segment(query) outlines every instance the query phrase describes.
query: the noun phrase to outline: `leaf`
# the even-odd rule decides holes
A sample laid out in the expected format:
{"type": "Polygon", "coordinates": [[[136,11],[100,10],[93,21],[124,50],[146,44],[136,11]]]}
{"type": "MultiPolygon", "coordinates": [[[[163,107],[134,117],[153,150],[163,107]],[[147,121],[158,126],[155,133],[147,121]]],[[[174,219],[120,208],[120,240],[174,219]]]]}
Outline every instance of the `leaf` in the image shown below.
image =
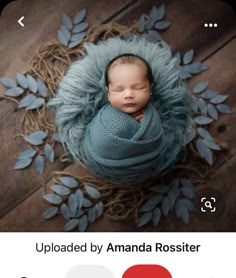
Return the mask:
{"type": "Polygon", "coordinates": [[[73,230],[78,227],[79,223],[79,219],[72,219],[70,220],[65,224],[64,229],[65,231],[69,231],[73,230]]]}
{"type": "Polygon", "coordinates": [[[184,196],[185,197],[191,199],[193,198],[194,194],[193,190],[189,188],[185,187],[183,187],[180,189],[182,193],[184,196]]]}
{"type": "Polygon", "coordinates": [[[202,125],[206,125],[210,124],[213,120],[210,118],[206,116],[198,116],[194,118],[194,120],[197,124],[202,125]]]}
{"type": "Polygon", "coordinates": [[[207,130],[203,128],[199,127],[198,129],[197,127],[197,131],[200,136],[206,139],[213,140],[215,140],[213,138],[207,130]]]}
{"type": "Polygon", "coordinates": [[[30,105],[36,100],[36,96],[35,96],[31,94],[29,95],[28,95],[21,100],[19,104],[18,108],[22,108],[26,107],[30,105]]]}
{"type": "Polygon", "coordinates": [[[155,19],[150,16],[149,17],[146,21],[145,24],[145,28],[146,30],[150,30],[152,27],[153,29],[153,27],[155,23],[155,19]]]}
{"type": "Polygon", "coordinates": [[[86,32],[84,32],[76,34],[71,37],[71,41],[73,42],[77,41],[78,43],[79,44],[83,39],[86,35],[86,32]]]}
{"type": "Polygon", "coordinates": [[[58,211],[58,207],[53,206],[53,207],[48,208],[43,214],[43,219],[50,219],[57,215],[58,211]]]}
{"type": "Polygon", "coordinates": [[[212,90],[207,90],[201,94],[201,97],[205,99],[211,99],[218,95],[218,93],[212,90]]]}
{"type": "Polygon", "coordinates": [[[145,212],[153,210],[162,200],[163,199],[163,195],[157,194],[153,196],[152,196],[141,206],[140,211],[141,212],[145,212]]]}
{"type": "Polygon", "coordinates": [[[156,21],[159,20],[163,19],[165,15],[165,7],[163,3],[158,9],[157,7],[157,10],[155,14],[156,18],[156,21]]]}
{"type": "Polygon", "coordinates": [[[168,197],[165,197],[162,201],[161,206],[162,212],[165,217],[168,215],[170,209],[170,205],[168,197]]]}
{"type": "Polygon", "coordinates": [[[192,77],[192,75],[187,71],[183,69],[185,68],[181,68],[181,70],[179,72],[179,77],[184,80],[192,77]]]}
{"type": "Polygon", "coordinates": [[[216,106],[217,110],[221,113],[227,114],[232,113],[232,111],[228,105],[224,104],[220,104],[216,106]]]}
{"type": "Polygon", "coordinates": [[[84,194],[83,193],[80,189],[77,189],[75,193],[75,194],[77,198],[78,202],[79,206],[80,210],[83,205],[84,194]]]}
{"type": "Polygon", "coordinates": [[[205,115],[207,114],[207,105],[205,101],[201,98],[199,98],[198,101],[198,106],[202,114],[205,115]]]}
{"type": "Polygon", "coordinates": [[[17,87],[16,81],[10,78],[5,77],[1,77],[0,79],[0,83],[6,87],[6,88],[10,88],[17,87]]]}
{"type": "Polygon", "coordinates": [[[183,207],[180,211],[179,213],[179,217],[182,219],[185,224],[188,224],[189,222],[189,213],[187,209],[188,208],[183,207]]]}
{"type": "Polygon", "coordinates": [[[34,132],[29,135],[23,137],[24,139],[24,140],[33,145],[41,145],[43,142],[43,138],[44,140],[47,136],[47,133],[46,133],[42,131],[37,131],[35,132],[34,132]]]}
{"type": "Polygon", "coordinates": [[[196,87],[193,88],[193,92],[196,93],[200,93],[204,91],[207,87],[208,85],[208,81],[205,81],[201,82],[194,86],[196,87]]]}
{"type": "Polygon", "coordinates": [[[154,213],[150,212],[146,212],[145,214],[144,212],[138,220],[138,227],[144,226],[146,224],[152,219],[152,214],[154,213]]]}
{"type": "Polygon", "coordinates": [[[210,149],[215,150],[221,150],[219,146],[213,141],[211,140],[203,139],[204,144],[208,146],[210,149]]]}
{"type": "Polygon", "coordinates": [[[154,186],[150,188],[151,191],[155,191],[154,192],[163,194],[168,192],[170,190],[170,186],[165,185],[161,184],[154,186]]]}
{"type": "Polygon", "coordinates": [[[81,43],[82,40],[80,38],[79,40],[70,42],[68,47],[71,48],[73,48],[77,46],[81,43]]]}
{"type": "Polygon", "coordinates": [[[64,177],[60,177],[59,180],[66,186],[70,188],[76,188],[78,186],[78,182],[73,178],[72,177],[62,176],[64,177]]]}
{"type": "Polygon", "coordinates": [[[180,65],[181,61],[181,57],[180,52],[177,52],[174,56],[174,58],[178,59],[177,60],[177,64],[180,65]]]}
{"type": "Polygon", "coordinates": [[[79,231],[81,232],[85,232],[88,226],[88,219],[86,215],[83,215],[79,220],[79,231]]]}
{"type": "Polygon", "coordinates": [[[24,158],[26,159],[21,159],[17,161],[14,167],[15,170],[22,169],[24,169],[28,167],[31,163],[32,162],[32,158],[24,158]]]}
{"type": "Polygon", "coordinates": [[[73,25],[72,21],[68,15],[64,14],[63,14],[62,18],[62,22],[65,27],[69,30],[71,30],[73,25]]]}
{"type": "Polygon", "coordinates": [[[81,23],[77,25],[75,25],[73,29],[73,33],[80,33],[84,31],[88,28],[89,24],[86,22],[82,22],[84,23],[81,23]]]}
{"type": "Polygon", "coordinates": [[[217,96],[211,99],[210,102],[214,104],[219,104],[225,101],[228,97],[227,95],[217,95],[217,96]]]}
{"type": "Polygon", "coordinates": [[[74,18],[74,24],[78,24],[79,23],[83,20],[85,19],[86,13],[87,12],[86,9],[83,9],[77,13],[74,18]]]}
{"type": "Polygon", "coordinates": [[[34,156],[37,152],[37,151],[31,148],[29,148],[25,150],[19,155],[18,160],[23,160],[31,158],[35,157],[34,156]]]}
{"type": "Polygon", "coordinates": [[[67,46],[69,41],[66,36],[63,32],[62,30],[58,30],[57,32],[57,36],[59,41],[62,45],[67,46]]]}
{"type": "Polygon", "coordinates": [[[175,205],[175,213],[178,218],[180,217],[181,211],[184,207],[183,202],[182,204],[181,199],[178,199],[175,205]]]}
{"type": "Polygon", "coordinates": [[[95,206],[96,210],[97,218],[101,217],[104,211],[104,206],[102,202],[100,200],[95,206]]]}
{"type": "Polygon", "coordinates": [[[145,34],[146,39],[150,41],[151,42],[156,42],[161,40],[161,38],[158,32],[154,30],[150,30],[146,33],[145,34]]]}
{"type": "Polygon", "coordinates": [[[161,210],[158,208],[156,208],[153,212],[152,219],[153,225],[156,226],[159,224],[161,217],[161,210]]]}
{"type": "Polygon", "coordinates": [[[173,189],[178,189],[179,183],[180,183],[180,179],[176,178],[172,180],[170,184],[170,185],[173,191],[173,189]]]}
{"type": "Polygon", "coordinates": [[[88,219],[89,223],[93,223],[96,219],[97,215],[97,212],[95,207],[91,207],[93,208],[89,209],[88,214],[88,219]]]}
{"type": "Polygon", "coordinates": [[[60,134],[58,133],[54,133],[52,137],[56,142],[62,143],[60,136],[60,134]]]}
{"type": "Polygon", "coordinates": [[[73,217],[74,217],[76,213],[78,206],[77,198],[75,194],[71,194],[68,199],[68,206],[70,210],[72,218],[73,217]]]}
{"type": "Polygon", "coordinates": [[[26,107],[27,110],[31,110],[39,108],[44,105],[45,101],[43,98],[36,98],[30,105],[26,107]]]}
{"type": "Polygon", "coordinates": [[[186,188],[191,189],[193,192],[194,188],[190,180],[183,178],[182,177],[180,181],[182,185],[185,189],[186,188]]]}
{"type": "Polygon", "coordinates": [[[207,111],[209,116],[214,119],[217,120],[218,120],[218,113],[214,106],[212,104],[208,104],[207,107],[207,111]]]}
{"type": "Polygon", "coordinates": [[[198,139],[196,145],[198,152],[202,158],[206,160],[211,166],[213,162],[213,160],[212,153],[210,149],[207,146],[202,139],[198,139]]]}
{"type": "Polygon", "coordinates": [[[64,202],[61,206],[60,210],[62,215],[63,215],[63,216],[65,220],[69,220],[70,218],[70,211],[68,206],[67,206],[64,202]]]}
{"type": "Polygon", "coordinates": [[[183,64],[185,64],[185,65],[190,63],[191,61],[192,63],[194,52],[194,50],[192,49],[188,51],[184,54],[183,59],[183,64]]]}
{"type": "Polygon", "coordinates": [[[22,88],[27,89],[28,87],[28,82],[26,77],[22,73],[18,72],[16,74],[16,79],[18,83],[22,88]]]}
{"type": "Polygon", "coordinates": [[[102,196],[101,195],[96,188],[93,187],[87,184],[85,184],[84,187],[89,196],[94,199],[98,199],[102,196]]]}
{"type": "Polygon", "coordinates": [[[43,157],[39,154],[38,154],[35,159],[35,167],[38,173],[41,174],[43,173],[44,169],[44,161],[43,157]]]}
{"type": "Polygon", "coordinates": [[[175,191],[171,190],[172,191],[168,192],[167,197],[169,199],[170,209],[172,210],[174,206],[175,202],[178,197],[176,196],[175,191]]]}
{"type": "Polygon", "coordinates": [[[44,148],[44,151],[47,158],[50,162],[53,162],[54,160],[55,153],[51,145],[47,144],[46,144],[44,148]]]}
{"type": "Polygon", "coordinates": [[[53,191],[59,195],[64,196],[68,195],[69,193],[70,195],[70,190],[66,187],[62,185],[52,185],[51,187],[53,191]]]}
{"type": "Polygon", "coordinates": [[[24,90],[22,88],[18,87],[13,87],[15,88],[11,88],[6,91],[4,95],[6,96],[13,97],[17,97],[23,94],[24,90]]]}
{"type": "Polygon", "coordinates": [[[69,30],[63,25],[61,25],[60,28],[60,30],[63,34],[63,41],[68,42],[65,44],[68,44],[69,39],[70,41],[71,35],[71,34],[69,30]]]}
{"type": "Polygon", "coordinates": [[[141,34],[144,30],[145,26],[145,19],[143,15],[142,14],[138,21],[138,30],[141,34]]]}
{"type": "Polygon", "coordinates": [[[85,198],[83,200],[83,205],[82,206],[86,208],[89,207],[91,207],[93,204],[89,199],[85,198]]]}
{"type": "Polygon", "coordinates": [[[43,97],[46,97],[47,95],[47,88],[44,82],[40,79],[38,79],[37,82],[38,90],[39,94],[43,97]]]}
{"type": "Polygon", "coordinates": [[[169,27],[171,23],[167,21],[160,21],[155,24],[155,28],[159,30],[164,30],[168,28],[169,27]]]}
{"type": "Polygon", "coordinates": [[[185,70],[191,74],[196,74],[208,69],[208,66],[202,63],[198,62],[199,63],[195,63],[187,65],[184,66],[184,70],[185,70]]]}
{"type": "Polygon", "coordinates": [[[26,77],[27,77],[28,87],[29,88],[31,92],[36,93],[38,88],[37,85],[37,83],[35,79],[29,74],[27,74],[26,77]]]}
{"type": "Polygon", "coordinates": [[[193,140],[196,136],[197,133],[195,128],[191,128],[193,129],[185,135],[184,140],[184,145],[186,145],[193,141],[193,140]]]}
{"type": "Polygon", "coordinates": [[[53,204],[57,205],[61,203],[62,202],[62,198],[60,196],[53,194],[47,194],[43,196],[44,199],[50,203],[53,204]]]}

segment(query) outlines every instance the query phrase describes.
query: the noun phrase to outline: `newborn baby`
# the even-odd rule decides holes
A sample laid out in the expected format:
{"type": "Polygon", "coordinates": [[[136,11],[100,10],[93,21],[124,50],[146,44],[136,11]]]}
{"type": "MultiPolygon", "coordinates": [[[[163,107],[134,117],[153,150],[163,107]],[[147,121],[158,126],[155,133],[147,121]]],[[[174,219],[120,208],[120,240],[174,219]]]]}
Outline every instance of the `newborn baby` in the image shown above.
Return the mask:
{"type": "Polygon", "coordinates": [[[150,67],[146,61],[142,58],[138,56],[131,54],[124,54],[117,57],[111,61],[108,65],[106,72],[106,88],[108,92],[108,99],[111,105],[118,110],[122,111],[129,114],[133,117],[139,122],[141,122],[144,116],[144,111],[145,107],[149,101],[151,95],[152,75],[150,67]]]}

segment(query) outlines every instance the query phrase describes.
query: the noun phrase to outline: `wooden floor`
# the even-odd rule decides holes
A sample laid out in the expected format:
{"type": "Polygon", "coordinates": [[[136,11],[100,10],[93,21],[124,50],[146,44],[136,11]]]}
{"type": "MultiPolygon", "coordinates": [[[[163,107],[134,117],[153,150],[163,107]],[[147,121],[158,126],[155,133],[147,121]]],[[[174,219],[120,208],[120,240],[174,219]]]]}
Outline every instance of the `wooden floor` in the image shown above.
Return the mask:
{"type": "MultiPolygon", "coordinates": [[[[88,9],[87,20],[91,26],[106,22],[116,21],[125,25],[129,24],[136,20],[144,13],[148,13],[154,4],[158,6],[162,3],[166,3],[167,11],[166,19],[171,22],[171,28],[161,33],[164,40],[175,50],[184,52],[194,47],[195,52],[195,61],[202,61],[210,66],[208,70],[191,79],[189,83],[190,89],[199,81],[209,80],[209,87],[224,94],[230,95],[227,101],[234,113],[227,115],[222,115],[210,128],[211,133],[217,138],[228,143],[230,150],[217,156],[216,161],[217,169],[212,177],[207,183],[199,185],[196,190],[197,192],[207,187],[215,188],[223,194],[226,202],[226,207],[221,217],[210,221],[204,221],[192,214],[189,225],[184,224],[173,216],[163,219],[157,228],[148,227],[142,230],[153,231],[236,231],[236,113],[236,17],[232,9],[223,2],[216,0],[175,0],[171,1],[135,0],[115,0],[111,1],[101,0],[50,0],[20,0],[10,4],[3,12],[0,22],[0,75],[14,78],[17,71],[22,72],[27,69],[27,62],[39,45],[46,41],[56,37],[56,33],[61,21],[61,16],[63,12],[71,16],[83,8],[88,9]],[[218,23],[218,28],[206,28],[202,26],[206,22],[218,23]],[[21,28],[17,21],[21,16],[25,17],[24,21],[25,27],[21,28]],[[220,133],[218,126],[225,126],[225,131],[220,133]]],[[[0,231],[63,231],[64,221],[60,216],[48,221],[42,219],[41,214],[49,205],[42,199],[44,182],[50,185],[52,170],[66,170],[72,173],[78,171],[78,166],[74,165],[65,168],[58,158],[55,163],[48,165],[43,175],[37,175],[33,167],[22,171],[14,171],[13,167],[19,154],[26,146],[22,139],[13,137],[18,134],[22,111],[17,111],[15,104],[2,98],[5,89],[0,85],[0,180],[0,231]]],[[[105,217],[90,226],[89,231],[142,231],[137,229],[134,223],[118,223],[105,217]]],[[[62,149],[58,149],[57,154],[62,153],[62,149]]]]}

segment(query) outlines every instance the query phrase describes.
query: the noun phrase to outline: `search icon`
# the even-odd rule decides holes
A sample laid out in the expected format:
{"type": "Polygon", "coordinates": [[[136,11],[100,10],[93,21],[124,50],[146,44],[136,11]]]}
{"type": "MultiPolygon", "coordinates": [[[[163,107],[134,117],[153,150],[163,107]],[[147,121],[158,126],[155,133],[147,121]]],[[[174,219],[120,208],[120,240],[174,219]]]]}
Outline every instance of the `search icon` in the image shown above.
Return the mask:
{"type": "Polygon", "coordinates": [[[212,205],[210,201],[206,201],[205,203],[205,207],[208,208],[212,209],[212,205]]]}

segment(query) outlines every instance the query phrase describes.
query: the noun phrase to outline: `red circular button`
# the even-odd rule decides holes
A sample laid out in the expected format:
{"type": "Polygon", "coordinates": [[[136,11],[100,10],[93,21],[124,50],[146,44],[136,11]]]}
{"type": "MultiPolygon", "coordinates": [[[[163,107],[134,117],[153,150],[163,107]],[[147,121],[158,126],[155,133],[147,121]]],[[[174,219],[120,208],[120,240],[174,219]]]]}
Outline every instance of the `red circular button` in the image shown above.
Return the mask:
{"type": "Polygon", "coordinates": [[[168,270],[165,268],[159,265],[134,265],[126,270],[123,275],[122,278],[172,278],[172,277],[168,270]]]}

